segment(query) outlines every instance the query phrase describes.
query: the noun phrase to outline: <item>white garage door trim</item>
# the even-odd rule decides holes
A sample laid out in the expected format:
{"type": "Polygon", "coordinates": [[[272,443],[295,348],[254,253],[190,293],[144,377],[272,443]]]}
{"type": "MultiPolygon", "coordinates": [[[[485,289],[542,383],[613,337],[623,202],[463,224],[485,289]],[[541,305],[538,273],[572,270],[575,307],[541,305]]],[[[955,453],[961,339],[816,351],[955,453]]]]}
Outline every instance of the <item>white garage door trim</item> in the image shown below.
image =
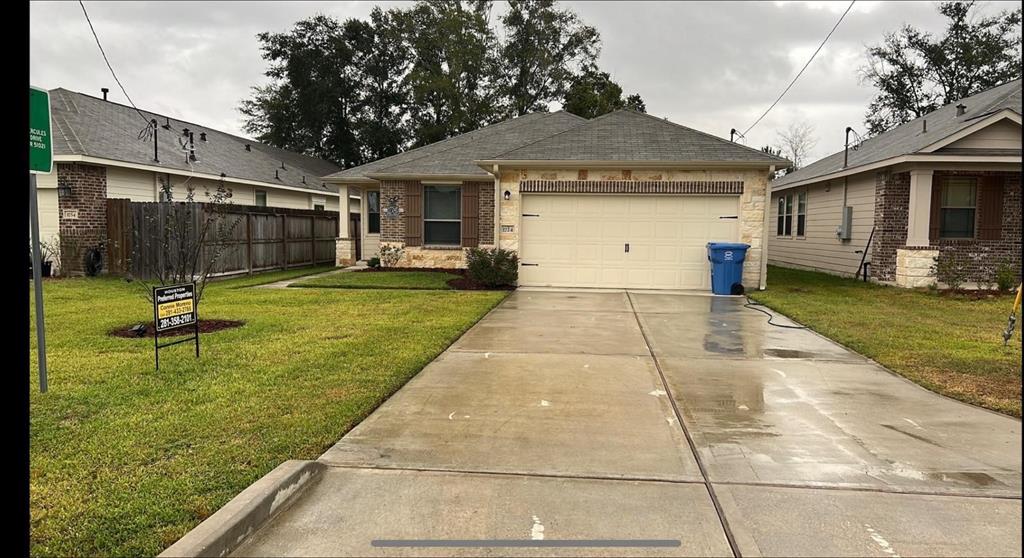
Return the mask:
{"type": "Polygon", "coordinates": [[[739,196],[688,195],[570,194],[524,194],[522,204],[519,284],[523,286],[710,290],[709,269],[706,254],[706,243],[710,241],[737,242],[739,237],[739,196]]]}

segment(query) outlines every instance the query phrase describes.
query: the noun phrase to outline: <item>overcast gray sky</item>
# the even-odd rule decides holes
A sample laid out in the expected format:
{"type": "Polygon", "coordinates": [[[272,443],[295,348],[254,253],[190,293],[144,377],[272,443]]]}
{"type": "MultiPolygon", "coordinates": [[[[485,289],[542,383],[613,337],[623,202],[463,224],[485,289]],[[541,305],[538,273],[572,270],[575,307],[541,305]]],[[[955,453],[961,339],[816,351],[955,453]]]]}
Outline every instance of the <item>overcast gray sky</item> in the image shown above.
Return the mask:
{"type": "MultiPolygon", "coordinates": [[[[765,110],[794,76],[846,8],[849,2],[613,2],[563,1],[602,34],[601,66],[629,93],[641,93],[649,113],[726,138],[733,127],[744,130],[765,110]]],[[[113,68],[136,104],[145,109],[244,136],[238,105],[254,85],[265,83],[264,65],[255,35],[263,31],[286,31],[294,22],[320,12],[340,18],[366,17],[374,5],[391,6],[394,2],[85,2],[113,68]]],[[[857,70],[864,60],[865,45],[880,42],[883,34],[906,23],[938,33],[944,25],[932,2],[858,2],[820,54],[779,105],[747,136],[746,144],[755,147],[777,143],[777,133],[797,118],[812,122],[819,140],[811,161],[841,149],[846,125],[863,132],[863,113],[873,93],[869,86],[859,84],[857,70]]],[[[111,88],[110,99],[125,102],[103,62],[77,2],[34,2],[30,9],[30,80],[33,85],[48,88],[61,87],[99,96],[101,87],[111,88]]],[[[984,2],[979,9],[985,14],[1013,8],[1018,2],[984,2]]],[[[497,2],[494,16],[504,8],[497,2]]]]}

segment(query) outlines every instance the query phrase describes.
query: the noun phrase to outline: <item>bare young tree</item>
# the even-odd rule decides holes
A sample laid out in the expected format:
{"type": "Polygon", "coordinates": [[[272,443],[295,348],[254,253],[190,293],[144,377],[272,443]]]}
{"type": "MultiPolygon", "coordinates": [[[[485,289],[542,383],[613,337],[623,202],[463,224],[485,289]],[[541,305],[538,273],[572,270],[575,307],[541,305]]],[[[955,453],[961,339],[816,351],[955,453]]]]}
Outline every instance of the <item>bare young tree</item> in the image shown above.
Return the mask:
{"type": "Polygon", "coordinates": [[[169,180],[160,178],[161,201],[155,204],[153,210],[144,212],[141,225],[134,227],[134,240],[137,247],[135,254],[146,254],[135,267],[142,277],[130,277],[144,288],[144,295],[151,300],[153,286],[163,286],[196,281],[196,299],[200,301],[209,278],[218,272],[218,263],[233,238],[234,231],[242,219],[242,214],[231,214],[225,210],[231,203],[232,191],[220,182],[215,190],[205,189],[206,204],[196,201],[196,189],[185,183],[184,201],[175,201],[169,180]]]}
{"type": "Polygon", "coordinates": [[[807,160],[810,152],[818,144],[813,125],[806,121],[797,121],[790,124],[785,130],[777,132],[779,144],[778,146],[783,156],[790,160],[793,164],[791,171],[803,167],[807,160]]]}

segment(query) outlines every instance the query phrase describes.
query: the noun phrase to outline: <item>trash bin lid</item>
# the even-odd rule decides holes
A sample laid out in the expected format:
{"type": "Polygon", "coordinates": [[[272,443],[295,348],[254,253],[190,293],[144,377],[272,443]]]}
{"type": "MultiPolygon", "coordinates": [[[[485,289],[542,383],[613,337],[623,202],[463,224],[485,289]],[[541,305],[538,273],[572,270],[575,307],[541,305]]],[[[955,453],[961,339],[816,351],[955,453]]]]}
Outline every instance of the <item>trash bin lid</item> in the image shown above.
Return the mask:
{"type": "Polygon", "coordinates": [[[717,242],[709,242],[706,246],[710,249],[727,250],[732,250],[747,249],[751,246],[749,244],[741,243],[717,242]]]}

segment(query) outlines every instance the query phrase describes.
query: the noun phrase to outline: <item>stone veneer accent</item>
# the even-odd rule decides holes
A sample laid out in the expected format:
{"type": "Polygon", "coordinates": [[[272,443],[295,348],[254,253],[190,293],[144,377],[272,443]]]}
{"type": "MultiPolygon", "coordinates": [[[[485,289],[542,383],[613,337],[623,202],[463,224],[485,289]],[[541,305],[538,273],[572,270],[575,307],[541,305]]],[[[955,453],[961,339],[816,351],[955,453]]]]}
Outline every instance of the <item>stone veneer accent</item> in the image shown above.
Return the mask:
{"type": "Polygon", "coordinates": [[[743,193],[743,181],[701,181],[613,180],[526,180],[521,182],[519,190],[523,193],[566,193],[629,194],[705,194],[737,195],[743,193]]]}
{"type": "Polygon", "coordinates": [[[356,248],[355,239],[351,238],[336,238],[336,266],[347,266],[354,265],[356,261],[356,248]]]}
{"type": "Polygon", "coordinates": [[[909,288],[926,287],[935,283],[935,279],[933,271],[933,266],[939,254],[939,250],[927,248],[922,249],[906,248],[898,248],[896,252],[896,264],[895,281],[897,286],[909,288]]]}
{"type": "Polygon", "coordinates": [[[62,273],[81,274],[85,272],[84,259],[89,248],[98,246],[107,239],[106,203],[107,180],[105,167],[78,163],[56,163],[58,186],[68,186],[72,189],[69,195],[58,198],[59,216],[59,231],[61,239],[62,273]],[[77,211],[77,217],[71,217],[77,211]]]}
{"type": "MultiPolygon", "coordinates": [[[[996,265],[1004,261],[1011,263],[1017,271],[1017,283],[1021,277],[1022,220],[1021,173],[1015,172],[961,170],[963,171],[934,171],[933,184],[937,185],[943,176],[957,175],[968,176],[996,175],[1005,177],[1001,238],[997,240],[957,239],[940,239],[925,247],[905,247],[907,236],[910,181],[909,173],[878,172],[876,176],[875,221],[876,230],[872,244],[871,277],[880,281],[900,281],[897,271],[899,267],[897,250],[908,249],[909,253],[922,250],[937,251],[940,260],[952,253],[957,253],[969,262],[968,282],[986,282],[992,280],[996,265]]],[[[909,275],[903,273],[905,281],[909,275]]]]}

